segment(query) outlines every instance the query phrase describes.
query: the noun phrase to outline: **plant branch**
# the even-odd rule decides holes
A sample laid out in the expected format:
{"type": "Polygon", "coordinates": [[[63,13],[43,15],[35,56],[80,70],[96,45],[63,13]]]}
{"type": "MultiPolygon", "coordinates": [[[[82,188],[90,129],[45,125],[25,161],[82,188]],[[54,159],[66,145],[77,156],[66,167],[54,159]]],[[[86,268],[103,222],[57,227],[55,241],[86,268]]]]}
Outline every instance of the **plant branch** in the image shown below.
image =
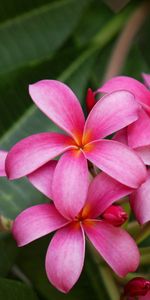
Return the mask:
{"type": "Polygon", "coordinates": [[[129,18],[115,45],[108,64],[104,78],[104,82],[115,76],[119,75],[122,70],[123,67],[128,54],[137,34],[145,21],[147,17],[150,13],[150,2],[148,1],[142,1],[142,3],[135,10],[129,18]]]}

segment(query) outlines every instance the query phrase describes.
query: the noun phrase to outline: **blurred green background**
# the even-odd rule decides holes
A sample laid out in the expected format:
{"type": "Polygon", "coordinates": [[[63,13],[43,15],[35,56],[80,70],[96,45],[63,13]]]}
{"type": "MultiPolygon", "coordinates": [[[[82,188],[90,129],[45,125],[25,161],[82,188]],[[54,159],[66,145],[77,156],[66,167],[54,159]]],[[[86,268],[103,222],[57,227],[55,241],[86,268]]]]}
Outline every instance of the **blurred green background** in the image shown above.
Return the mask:
{"type": "MultiPolygon", "coordinates": [[[[144,1],[131,1],[120,10],[112,1],[88,0],[10,0],[1,0],[0,9],[0,148],[8,150],[18,140],[33,133],[46,131],[59,130],[47,118],[34,107],[28,93],[28,85],[41,79],[58,79],[68,84],[77,95],[84,109],[86,92],[88,87],[95,89],[99,87],[105,78],[112,52],[123,29],[144,1]],[[112,10],[107,4],[111,2],[112,10]]],[[[66,296],[56,291],[47,281],[44,269],[44,258],[49,238],[38,241],[19,251],[9,235],[0,233],[0,300],[59,300],[63,299],[74,300],[98,300],[119,300],[117,290],[115,295],[115,284],[113,295],[107,288],[105,281],[105,273],[102,268],[97,273],[97,266],[89,253],[82,276],[75,288],[66,296]],[[11,282],[10,278],[17,279],[11,282]]],[[[21,211],[32,204],[48,201],[24,179],[9,183],[6,179],[0,178],[0,215],[12,219],[21,211]]],[[[150,24],[150,19],[147,13],[134,38],[128,54],[120,70],[120,74],[129,75],[141,80],[141,72],[150,73],[150,44],[149,40],[150,24]]]]}

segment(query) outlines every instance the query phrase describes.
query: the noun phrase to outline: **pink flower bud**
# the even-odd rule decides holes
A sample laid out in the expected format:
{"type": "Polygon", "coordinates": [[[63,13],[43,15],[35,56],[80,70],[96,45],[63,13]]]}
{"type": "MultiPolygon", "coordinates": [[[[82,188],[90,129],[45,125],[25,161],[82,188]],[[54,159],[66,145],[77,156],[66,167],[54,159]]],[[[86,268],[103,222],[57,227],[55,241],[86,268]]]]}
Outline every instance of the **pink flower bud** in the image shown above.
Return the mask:
{"type": "Polygon", "coordinates": [[[103,219],[109,223],[115,226],[120,226],[125,223],[128,218],[128,215],[127,214],[121,206],[118,206],[112,205],[106,209],[102,216],[103,219]]]}
{"type": "Polygon", "coordinates": [[[87,94],[86,97],[86,102],[87,112],[89,113],[95,104],[96,102],[94,94],[91,88],[88,88],[87,94]]]}
{"type": "Polygon", "coordinates": [[[150,289],[150,281],[145,279],[141,277],[137,277],[131,280],[125,285],[124,290],[124,295],[132,297],[139,296],[145,296],[148,292],[150,289]]]}

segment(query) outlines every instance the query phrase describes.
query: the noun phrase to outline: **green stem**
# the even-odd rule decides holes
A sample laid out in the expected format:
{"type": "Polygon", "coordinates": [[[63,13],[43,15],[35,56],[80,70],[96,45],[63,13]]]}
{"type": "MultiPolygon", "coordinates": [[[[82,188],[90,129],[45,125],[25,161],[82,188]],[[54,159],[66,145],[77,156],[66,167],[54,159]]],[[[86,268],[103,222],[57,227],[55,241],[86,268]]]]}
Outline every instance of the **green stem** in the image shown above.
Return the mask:
{"type": "Polygon", "coordinates": [[[145,279],[149,279],[149,274],[147,274],[143,272],[139,273],[141,272],[133,272],[135,273],[130,273],[125,276],[127,277],[121,278],[115,275],[115,278],[118,284],[123,285],[124,285],[129,281],[136,277],[144,277],[145,279]]]}
{"type": "Polygon", "coordinates": [[[94,261],[95,261],[97,265],[97,269],[102,279],[105,286],[105,287],[110,299],[113,300],[119,300],[120,298],[120,292],[118,288],[115,280],[110,269],[105,264],[105,263],[97,252],[93,246],[89,243],[88,246],[94,261]]]}
{"type": "Polygon", "coordinates": [[[129,9],[125,9],[127,10],[123,10],[120,14],[117,14],[111,21],[107,23],[105,27],[98,32],[93,39],[92,38],[91,44],[97,45],[102,48],[104,46],[118,33],[119,33],[126,21],[128,17],[130,11],[129,9]]]}
{"type": "Polygon", "coordinates": [[[150,222],[147,223],[147,224],[143,226],[138,234],[137,233],[136,240],[137,244],[138,244],[145,240],[150,234],[150,222]]]}
{"type": "Polygon", "coordinates": [[[136,237],[138,234],[140,230],[140,225],[136,222],[138,221],[135,221],[128,223],[127,228],[126,228],[129,233],[134,237],[136,237]]]}
{"type": "Polygon", "coordinates": [[[120,293],[117,287],[117,285],[113,276],[112,275],[111,271],[110,270],[107,266],[101,266],[100,264],[99,269],[99,270],[101,274],[102,278],[108,293],[111,300],[119,300],[120,298],[120,293]]]}
{"type": "Polygon", "coordinates": [[[141,3],[136,7],[131,16],[132,17],[129,16],[128,20],[120,34],[114,47],[108,62],[108,65],[106,69],[105,75],[103,80],[104,82],[115,76],[119,75],[124,65],[128,55],[131,47],[140,29],[148,16],[150,12],[150,2],[146,0],[147,1],[141,1],[141,3]]]}
{"type": "Polygon", "coordinates": [[[150,263],[150,253],[148,254],[143,254],[141,257],[141,265],[149,265],[150,263]]]}

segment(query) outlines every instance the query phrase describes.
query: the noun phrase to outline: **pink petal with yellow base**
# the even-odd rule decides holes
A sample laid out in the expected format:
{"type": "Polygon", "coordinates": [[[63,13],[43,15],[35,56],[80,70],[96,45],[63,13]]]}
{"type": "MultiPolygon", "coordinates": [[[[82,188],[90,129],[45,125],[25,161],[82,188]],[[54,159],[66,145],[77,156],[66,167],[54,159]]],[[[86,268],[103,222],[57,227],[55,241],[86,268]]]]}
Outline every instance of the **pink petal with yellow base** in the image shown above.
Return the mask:
{"type": "Polygon", "coordinates": [[[74,141],[70,137],[57,133],[39,133],[41,134],[36,134],[28,137],[15,144],[10,151],[7,156],[6,163],[6,168],[7,176],[11,179],[19,178],[27,175],[34,171],[49,161],[62,153],[67,150],[74,147],[74,141]]]}
{"type": "Polygon", "coordinates": [[[42,80],[38,82],[29,86],[29,92],[31,97],[35,103],[40,109],[44,113],[55,123],[64,130],[70,135],[78,142],[82,136],[84,124],[85,121],[83,112],[79,102],[77,98],[73,92],[68,86],[63,83],[59,81],[53,80],[42,80]]]}
{"type": "Polygon", "coordinates": [[[136,188],[144,182],[146,178],[146,169],[141,159],[136,155],[134,151],[125,145],[121,143],[115,141],[109,140],[100,140],[93,142],[89,143],[84,149],[85,156],[88,159],[107,174],[123,184],[131,187],[136,188]]]}

